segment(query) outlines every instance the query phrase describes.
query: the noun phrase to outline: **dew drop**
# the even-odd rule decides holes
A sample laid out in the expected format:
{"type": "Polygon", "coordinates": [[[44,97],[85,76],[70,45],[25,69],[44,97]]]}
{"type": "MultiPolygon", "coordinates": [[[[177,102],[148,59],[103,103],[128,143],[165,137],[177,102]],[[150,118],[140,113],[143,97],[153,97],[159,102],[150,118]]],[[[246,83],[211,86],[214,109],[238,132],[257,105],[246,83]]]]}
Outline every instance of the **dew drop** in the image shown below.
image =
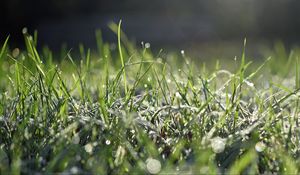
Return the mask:
{"type": "Polygon", "coordinates": [[[96,147],[98,144],[98,142],[93,142],[92,146],[93,144],[93,147],[96,147]]]}
{"type": "Polygon", "coordinates": [[[146,42],[148,43],[145,43],[145,48],[147,49],[151,47],[150,43],[146,42]]]}
{"type": "Polygon", "coordinates": [[[161,164],[159,160],[151,158],[148,158],[146,161],[146,165],[147,171],[151,174],[158,174],[161,170],[161,164]]]}
{"type": "Polygon", "coordinates": [[[211,140],[211,145],[213,152],[218,153],[220,153],[224,151],[226,144],[226,139],[222,139],[221,137],[216,137],[212,139],[211,140]]]}
{"type": "Polygon", "coordinates": [[[158,63],[162,63],[163,60],[160,58],[158,58],[157,61],[158,63]]]}
{"type": "Polygon", "coordinates": [[[78,134],[74,135],[74,136],[72,140],[73,144],[79,144],[80,140],[80,138],[78,134]]]}
{"type": "Polygon", "coordinates": [[[263,142],[257,142],[255,146],[256,151],[259,152],[263,152],[265,150],[266,146],[263,142]]]}
{"type": "Polygon", "coordinates": [[[93,148],[92,144],[88,143],[90,144],[85,145],[84,148],[87,153],[91,154],[93,150],[93,148]]]}
{"type": "Polygon", "coordinates": [[[111,141],[110,140],[106,140],[105,144],[108,145],[112,144],[111,143],[111,141]]]}
{"type": "Polygon", "coordinates": [[[181,99],[182,99],[182,97],[179,92],[176,92],[175,94],[176,98],[181,99]]]}
{"type": "Polygon", "coordinates": [[[74,174],[78,174],[79,172],[79,168],[75,166],[73,166],[70,170],[71,173],[74,174]]]}
{"type": "Polygon", "coordinates": [[[12,52],[12,56],[15,58],[19,56],[20,52],[19,48],[15,48],[12,52]]]}
{"type": "Polygon", "coordinates": [[[182,57],[183,56],[185,55],[185,51],[183,50],[181,50],[182,57]]]}
{"type": "Polygon", "coordinates": [[[24,136],[27,140],[31,138],[31,134],[29,132],[27,126],[25,129],[24,136]]]}
{"type": "Polygon", "coordinates": [[[250,87],[254,87],[254,84],[252,82],[246,81],[244,82],[250,87]]]}
{"type": "Polygon", "coordinates": [[[27,34],[28,30],[25,26],[22,30],[23,35],[24,34],[27,34]]]}

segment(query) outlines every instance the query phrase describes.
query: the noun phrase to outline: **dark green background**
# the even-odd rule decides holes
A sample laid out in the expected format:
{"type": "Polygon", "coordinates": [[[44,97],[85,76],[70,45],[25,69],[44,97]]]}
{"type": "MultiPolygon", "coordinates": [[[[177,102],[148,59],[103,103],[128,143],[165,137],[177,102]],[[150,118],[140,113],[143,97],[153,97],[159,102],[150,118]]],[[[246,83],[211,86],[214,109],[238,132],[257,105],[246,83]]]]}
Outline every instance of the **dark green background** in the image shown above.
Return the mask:
{"type": "Polygon", "coordinates": [[[286,43],[297,44],[299,40],[300,22],[300,2],[296,0],[211,0],[204,1],[195,0],[97,0],[2,0],[0,8],[1,17],[0,39],[2,42],[9,33],[12,37],[12,42],[17,45],[22,43],[22,36],[21,32],[22,28],[26,26],[31,32],[37,28],[39,32],[39,41],[44,44],[47,44],[54,49],[60,47],[63,42],[67,43],[70,46],[74,46],[81,42],[90,47],[95,47],[94,31],[99,27],[104,31],[105,40],[115,41],[114,35],[107,28],[107,23],[110,21],[118,22],[119,19],[123,18],[123,28],[127,34],[138,42],[143,41],[152,43],[152,45],[181,47],[185,43],[199,43],[237,40],[242,41],[244,37],[255,40],[273,41],[279,39],[286,43]]]}

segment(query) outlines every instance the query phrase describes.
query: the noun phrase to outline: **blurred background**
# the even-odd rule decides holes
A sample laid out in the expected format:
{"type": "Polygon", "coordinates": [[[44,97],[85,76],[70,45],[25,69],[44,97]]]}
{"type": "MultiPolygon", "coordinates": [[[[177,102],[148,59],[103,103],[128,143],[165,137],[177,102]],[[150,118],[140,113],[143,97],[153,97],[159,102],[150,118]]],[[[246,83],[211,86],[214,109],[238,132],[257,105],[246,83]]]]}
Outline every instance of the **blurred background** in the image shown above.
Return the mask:
{"type": "Polygon", "coordinates": [[[300,1],[294,0],[192,0],[185,1],[181,0],[78,0],[1,0],[0,12],[1,14],[0,41],[3,42],[7,35],[11,35],[11,44],[16,47],[22,47],[23,42],[22,31],[22,27],[27,27],[31,33],[36,29],[38,32],[40,46],[46,45],[55,50],[59,50],[64,42],[69,48],[73,47],[78,48],[78,44],[81,43],[90,48],[95,48],[96,44],[95,35],[95,29],[102,29],[104,40],[111,42],[116,42],[116,36],[108,29],[107,24],[112,21],[117,22],[121,19],[124,21],[122,27],[128,37],[138,44],[142,42],[150,42],[152,48],[157,49],[162,48],[179,50],[184,49],[201,57],[219,57],[226,56],[230,57],[240,53],[243,43],[244,38],[247,37],[249,54],[254,57],[261,57],[260,50],[270,47],[277,41],[281,41],[288,47],[292,47],[299,44],[300,38],[300,1]]]}

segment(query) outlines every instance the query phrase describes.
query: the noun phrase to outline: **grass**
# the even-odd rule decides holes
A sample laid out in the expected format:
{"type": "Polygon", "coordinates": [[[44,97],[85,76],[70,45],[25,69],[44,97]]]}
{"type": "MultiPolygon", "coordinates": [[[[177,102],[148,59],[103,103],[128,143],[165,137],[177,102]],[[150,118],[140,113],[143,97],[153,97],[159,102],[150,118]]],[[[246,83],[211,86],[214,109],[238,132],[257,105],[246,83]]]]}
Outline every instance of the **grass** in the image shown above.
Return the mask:
{"type": "Polygon", "coordinates": [[[80,45],[80,58],[67,50],[61,59],[53,59],[53,53],[48,49],[37,51],[37,35],[24,34],[26,49],[22,51],[11,50],[8,45],[8,37],[3,45],[0,54],[0,174],[64,173],[69,174],[159,174],[179,174],[183,173],[202,174],[216,174],[220,173],[239,174],[259,174],[266,173],[295,174],[299,173],[300,154],[299,104],[300,88],[299,54],[296,48],[289,56],[283,57],[284,49],[274,51],[269,58],[259,65],[247,61],[245,52],[246,42],[241,56],[231,63],[236,65],[235,70],[227,70],[217,63],[214,69],[196,63],[184,54],[174,55],[161,52],[154,54],[149,45],[139,48],[130,43],[121,30],[121,21],[119,25],[111,24],[110,28],[118,34],[118,49],[112,49],[111,45],[102,41],[100,31],[96,32],[98,52],[94,52],[80,45]]]}

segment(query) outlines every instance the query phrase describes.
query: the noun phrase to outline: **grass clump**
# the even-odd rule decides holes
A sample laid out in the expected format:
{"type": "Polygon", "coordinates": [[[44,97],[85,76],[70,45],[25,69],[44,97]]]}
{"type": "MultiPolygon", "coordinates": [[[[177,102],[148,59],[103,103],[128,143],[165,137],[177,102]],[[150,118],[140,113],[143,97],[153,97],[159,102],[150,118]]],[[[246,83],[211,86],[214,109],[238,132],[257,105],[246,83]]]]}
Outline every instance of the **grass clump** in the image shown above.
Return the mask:
{"type": "MultiPolygon", "coordinates": [[[[277,60],[268,59],[260,66],[253,66],[246,61],[245,51],[241,57],[240,65],[233,71],[224,70],[218,64],[215,70],[208,71],[199,65],[190,63],[191,59],[182,54],[174,58],[159,53],[154,55],[149,47],[137,48],[124,37],[119,26],[112,24],[111,28],[118,33],[118,50],[111,49],[110,45],[101,41],[101,31],[96,33],[99,53],[95,53],[80,46],[80,58],[73,56],[71,52],[67,52],[62,59],[56,61],[52,59],[52,52],[45,48],[42,53],[37,51],[35,38],[25,33],[26,50],[16,54],[8,47],[8,39],[3,45],[0,55],[0,90],[0,168],[1,174],[65,173],[70,174],[127,174],[138,173],[143,174],[174,173],[213,174],[222,173],[239,174],[243,173],[252,174],[268,173],[297,174],[299,170],[300,147],[299,112],[299,65],[285,66],[284,75],[278,74],[274,75],[271,67],[277,60]]],[[[294,54],[288,59],[297,60],[298,55],[294,54]]]]}

